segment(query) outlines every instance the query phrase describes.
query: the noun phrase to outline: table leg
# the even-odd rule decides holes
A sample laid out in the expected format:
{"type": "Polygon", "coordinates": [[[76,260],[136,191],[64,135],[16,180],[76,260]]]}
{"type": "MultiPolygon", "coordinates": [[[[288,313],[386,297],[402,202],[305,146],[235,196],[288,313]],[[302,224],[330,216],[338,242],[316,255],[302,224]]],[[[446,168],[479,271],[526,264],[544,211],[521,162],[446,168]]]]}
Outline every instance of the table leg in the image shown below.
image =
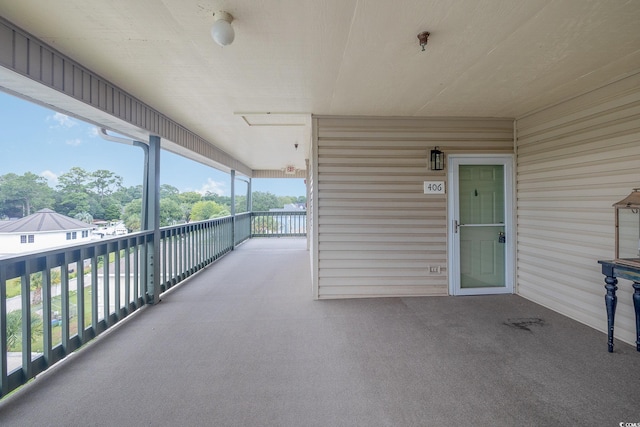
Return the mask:
{"type": "Polygon", "coordinates": [[[608,332],[608,352],[613,352],[614,325],[615,313],[616,309],[617,301],[616,293],[618,280],[614,277],[608,275],[605,279],[606,286],[605,284],[606,291],[605,300],[607,314],[608,332]]]}
{"type": "Polygon", "coordinates": [[[637,342],[636,340],[637,351],[640,351],[640,284],[635,282],[634,281],[633,286],[634,290],[633,300],[635,312],[636,324],[637,342]]]}

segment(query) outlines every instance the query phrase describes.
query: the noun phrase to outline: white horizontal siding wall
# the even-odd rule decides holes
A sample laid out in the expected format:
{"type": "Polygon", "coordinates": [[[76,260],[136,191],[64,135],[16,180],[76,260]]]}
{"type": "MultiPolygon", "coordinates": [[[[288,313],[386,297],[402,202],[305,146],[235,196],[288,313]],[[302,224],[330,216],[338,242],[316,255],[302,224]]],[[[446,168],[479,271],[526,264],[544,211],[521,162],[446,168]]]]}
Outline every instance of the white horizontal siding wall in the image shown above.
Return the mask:
{"type": "Polygon", "coordinates": [[[427,180],[446,181],[446,171],[433,172],[428,169],[429,151],[438,145],[446,154],[463,153],[513,153],[513,120],[506,119],[316,117],[314,117],[314,193],[317,225],[313,250],[318,262],[314,270],[316,298],[446,295],[448,290],[447,265],[447,195],[424,195],[423,182],[427,180]],[[430,267],[440,268],[440,272],[430,272],[430,267]]]}
{"type": "MultiPolygon", "coordinates": [[[[600,330],[606,331],[606,314],[604,302],[604,280],[597,260],[614,258],[614,212],[612,205],[640,186],[640,75],[636,75],[558,105],[517,120],[517,191],[518,243],[517,292],[522,296],[600,330]]],[[[621,281],[619,285],[615,336],[628,342],[635,342],[635,325],[630,282],[621,281]]]]}

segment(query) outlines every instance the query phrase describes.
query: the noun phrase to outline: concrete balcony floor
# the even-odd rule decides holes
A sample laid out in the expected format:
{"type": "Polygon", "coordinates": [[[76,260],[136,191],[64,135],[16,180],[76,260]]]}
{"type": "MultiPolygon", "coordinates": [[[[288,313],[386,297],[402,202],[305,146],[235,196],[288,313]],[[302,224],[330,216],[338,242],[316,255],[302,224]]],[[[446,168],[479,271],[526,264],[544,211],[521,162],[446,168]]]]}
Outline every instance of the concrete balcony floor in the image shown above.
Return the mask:
{"type": "Polygon", "coordinates": [[[622,422],[640,422],[640,355],[632,346],[617,341],[614,354],[606,353],[606,335],[516,296],[442,297],[312,301],[308,257],[304,239],[254,239],[163,296],[161,304],[145,309],[0,403],[0,426],[14,426],[424,426],[463,425],[486,426],[617,426],[622,422]]]}

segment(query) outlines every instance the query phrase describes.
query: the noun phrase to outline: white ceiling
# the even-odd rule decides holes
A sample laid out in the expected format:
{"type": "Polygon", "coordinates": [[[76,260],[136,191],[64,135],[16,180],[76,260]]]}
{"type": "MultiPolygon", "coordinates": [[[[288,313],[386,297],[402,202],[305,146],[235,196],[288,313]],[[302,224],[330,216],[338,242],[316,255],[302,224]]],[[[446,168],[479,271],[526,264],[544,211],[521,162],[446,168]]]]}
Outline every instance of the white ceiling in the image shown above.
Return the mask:
{"type": "Polygon", "coordinates": [[[597,0],[159,0],[0,0],[0,15],[182,124],[253,169],[279,170],[290,164],[305,169],[304,159],[309,157],[310,115],[443,116],[518,117],[640,71],[640,0],[597,0]],[[223,48],[215,44],[209,34],[214,12],[222,9],[234,15],[235,42],[223,48]],[[425,52],[421,52],[416,35],[423,31],[432,32],[425,52]]]}

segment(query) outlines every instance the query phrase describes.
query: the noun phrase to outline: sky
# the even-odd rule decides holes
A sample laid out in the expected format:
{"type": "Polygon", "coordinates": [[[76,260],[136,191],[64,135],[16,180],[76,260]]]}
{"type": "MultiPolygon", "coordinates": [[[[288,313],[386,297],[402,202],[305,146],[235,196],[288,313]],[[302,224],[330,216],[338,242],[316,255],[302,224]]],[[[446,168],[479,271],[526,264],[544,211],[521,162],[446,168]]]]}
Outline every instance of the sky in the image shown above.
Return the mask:
{"type": "MultiPolygon", "coordinates": [[[[0,175],[15,173],[19,175],[29,172],[45,177],[53,189],[56,185],[58,176],[69,171],[73,166],[79,166],[90,173],[100,169],[109,170],[122,177],[124,187],[142,185],[143,153],[140,148],[105,140],[100,137],[95,126],[0,91],[0,175]]],[[[230,175],[210,167],[163,150],[161,154],[161,184],[169,184],[183,191],[196,191],[202,194],[209,191],[222,195],[230,196],[230,175]]],[[[306,191],[303,179],[252,179],[252,191],[271,192],[278,196],[306,196],[306,191]]],[[[246,183],[236,180],[236,194],[246,194],[246,183]]]]}

